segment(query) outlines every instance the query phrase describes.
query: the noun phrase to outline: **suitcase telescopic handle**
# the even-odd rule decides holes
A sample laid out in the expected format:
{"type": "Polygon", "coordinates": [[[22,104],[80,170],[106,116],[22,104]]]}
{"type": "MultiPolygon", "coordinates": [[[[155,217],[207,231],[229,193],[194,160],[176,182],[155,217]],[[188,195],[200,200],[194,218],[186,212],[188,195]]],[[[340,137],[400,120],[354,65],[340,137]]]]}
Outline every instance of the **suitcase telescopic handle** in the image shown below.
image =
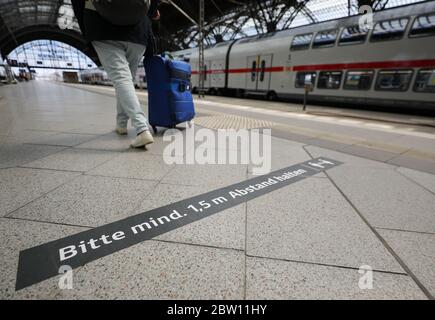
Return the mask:
{"type": "Polygon", "coordinates": [[[174,60],[174,57],[167,51],[164,52],[160,55],[164,58],[167,57],[172,60],[174,60]]]}

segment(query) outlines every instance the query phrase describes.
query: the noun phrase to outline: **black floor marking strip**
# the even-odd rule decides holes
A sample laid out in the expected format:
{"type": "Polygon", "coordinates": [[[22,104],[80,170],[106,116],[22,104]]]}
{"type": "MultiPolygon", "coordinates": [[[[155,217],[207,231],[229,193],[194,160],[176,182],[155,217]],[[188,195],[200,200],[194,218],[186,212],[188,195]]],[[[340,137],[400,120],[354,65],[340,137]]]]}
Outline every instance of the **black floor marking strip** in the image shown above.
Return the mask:
{"type": "Polygon", "coordinates": [[[16,285],[16,291],[58,275],[61,266],[68,266],[74,269],[95,260],[194,222],[263,195],[321,172],[343,163],[322,157],[282,169],[238,183],[142,213],[108,224],[28,249],[21,251],[19,257],[16,285]]]}

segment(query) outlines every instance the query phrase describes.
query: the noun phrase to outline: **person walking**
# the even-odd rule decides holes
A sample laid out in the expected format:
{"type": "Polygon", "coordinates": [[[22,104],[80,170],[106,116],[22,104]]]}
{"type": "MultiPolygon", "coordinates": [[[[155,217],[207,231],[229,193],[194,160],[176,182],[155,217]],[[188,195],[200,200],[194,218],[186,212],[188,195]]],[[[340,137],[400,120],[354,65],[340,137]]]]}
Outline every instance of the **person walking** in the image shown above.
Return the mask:
{"type": "MultiPolygon", "coordinates": [[[[142,109],[135,90],[134,79],[139,64],[152,37],[151,19],[157,20],[161,17],[158,8],[159,0],[151,0],[148,15],[143,15],[138,23],[130,25],[119,25],[113,24],[99,14],[93,1],[87,0],[72,0],[73,9],[83,35],[95,50],[102,65],[114,85],[117,101],[116,132],[120,135],[127,135],[127,125],[129,118],[136,131],[136,137],[131,143],[131,147],[136,148],[144,147],[154,142],[153,137],[149,129],[148,121],[142,109]]],[[[128,16],[123,18],[128,20],[128,16]]]]}

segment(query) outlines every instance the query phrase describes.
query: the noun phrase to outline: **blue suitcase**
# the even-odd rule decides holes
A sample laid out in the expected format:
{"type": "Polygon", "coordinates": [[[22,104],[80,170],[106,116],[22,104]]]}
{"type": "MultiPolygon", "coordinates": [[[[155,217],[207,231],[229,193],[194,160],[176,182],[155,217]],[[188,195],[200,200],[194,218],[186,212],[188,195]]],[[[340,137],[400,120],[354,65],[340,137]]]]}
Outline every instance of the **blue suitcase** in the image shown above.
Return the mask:
{"type": "Polygon", "coordinates": [[[187,62],[173,60],[162,56],[145,57],[144,64],[147,79],[148,93],[149,122],[155,133],[157,126],[162,127],[173,128],[177,125],[184,122],[190,121],[194,118],[195,114],[193,99],[191,91],[191,67],[187,62]]]}

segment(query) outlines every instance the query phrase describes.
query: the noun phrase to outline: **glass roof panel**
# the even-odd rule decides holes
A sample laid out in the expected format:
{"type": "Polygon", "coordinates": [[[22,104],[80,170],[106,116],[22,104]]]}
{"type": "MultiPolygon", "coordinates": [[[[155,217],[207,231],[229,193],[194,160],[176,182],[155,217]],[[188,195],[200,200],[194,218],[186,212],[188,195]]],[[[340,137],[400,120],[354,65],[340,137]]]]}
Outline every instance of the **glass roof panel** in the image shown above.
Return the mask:
{"type": "MultiPolygon", "coordinates": [[[[5,33],[10,31],[14,32],[21,28],[34,25],[56,25],[63,29],[71,29],[79,32],[78,24],[74,16],[70,0],[0,0],[0,32],[5,33]]],[[[315,0],[309,0],[304,8],[301,9],[289,25],[284,22],[295,15],[294,9],[288,11],[277,25],[277,30],[290,27],[295,27],[312,23],[344,17],[349,14],[353,15],[358,13],[357,0],[315,0]],[[348,5],[349,1],[351,5],[349,9],[348,5]]],[[[257,35],[257,31],[251,19],[246,19],[246,16],[240,19],[245,22],[241,31],[237,28],[237,34],[234,38],[231,30],[226,30],[223,36],[224,40],[245,36],[257,35]]],[[[388,8],[420,2],[425,0],[375,0],[375,5],[379,4],[388,8]]],[[[0,34],[1,39],[4,34],[0,34]]],[[[297,0],[300,2],[304,0],[297,0]]]]}

